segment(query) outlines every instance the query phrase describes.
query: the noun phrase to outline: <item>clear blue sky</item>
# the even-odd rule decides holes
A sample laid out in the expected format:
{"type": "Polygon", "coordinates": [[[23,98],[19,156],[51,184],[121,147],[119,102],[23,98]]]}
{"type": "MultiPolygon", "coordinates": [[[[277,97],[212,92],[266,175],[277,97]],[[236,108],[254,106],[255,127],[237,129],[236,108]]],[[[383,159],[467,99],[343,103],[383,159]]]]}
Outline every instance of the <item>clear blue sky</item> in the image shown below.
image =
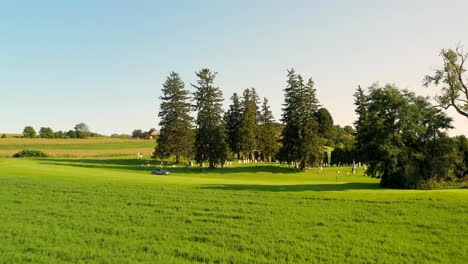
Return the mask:
{"type": "MultiPolygon", "coordinates": [[[[223,91],[227,107],[231,95],[248,87],[255,87],[261,96],[269,99],[276,118],[280,118],[287,69],[293,67],[300,73],[315,80],[320,102],[331,112],[336,124],[351,125],[355,118],[352,95],[358,84],[366,87],[377,81],[383,84],[389,82],[423,95],[433,95],[436,90],[421,87],[423,77],[441,64],[439,53],[442,48],[454,48],[459,41],[468,48],[468,1],[228,1],[107,1],[103,0],[81,1],[44,1],[10,1],[3,3],[0,12],[0,132],[20,132],[27,124],[35,127],[48,126],[56,130],[70,130],[79,122],[86,122],[93,131],[105,134],[129,133],[136,128],[148,129],[157,126],[158,99],[162,83],[171,70],[179,72],[188,86],[195,81],[195,71],[205,66],[219,73],[216,83],[223,91]]],[[[453,113],[456,129],[451,134],[468,134],[468,123],[453,113]]]]}

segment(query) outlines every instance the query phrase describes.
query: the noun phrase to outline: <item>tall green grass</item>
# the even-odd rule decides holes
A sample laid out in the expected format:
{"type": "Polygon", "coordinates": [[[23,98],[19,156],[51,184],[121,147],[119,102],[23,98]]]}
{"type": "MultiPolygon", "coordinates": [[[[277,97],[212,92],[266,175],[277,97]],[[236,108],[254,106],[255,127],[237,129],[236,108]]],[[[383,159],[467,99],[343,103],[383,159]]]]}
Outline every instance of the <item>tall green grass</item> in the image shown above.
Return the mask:
{"type": "Polygon", "coordinates": [[[351,168],[325,168],[322,174],[317,169],[301,172],[271,164],[234,166],[223,169],[203,171],[199,168],[168,168],[173,174],[169,176],[156,176],[149,174],[154,165],[148,167],[144,161],[128,158],[78,159],[0,160],[0,263],[36,263],[219,263],[364,263],[467,263],[468,189],[426,191],[381,189],[377,181],[363,176],[361,170],[358,175],[347,174],[351,168]]]}

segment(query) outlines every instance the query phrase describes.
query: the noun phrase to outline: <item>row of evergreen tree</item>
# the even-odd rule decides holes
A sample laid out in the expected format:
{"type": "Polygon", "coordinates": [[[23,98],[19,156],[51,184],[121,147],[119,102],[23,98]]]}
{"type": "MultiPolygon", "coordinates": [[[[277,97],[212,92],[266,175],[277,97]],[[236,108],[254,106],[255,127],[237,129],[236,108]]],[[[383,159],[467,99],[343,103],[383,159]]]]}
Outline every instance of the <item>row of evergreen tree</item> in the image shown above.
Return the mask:
{"type": "Polygon", "coordinates": [[[206,68],[195,73],[198,79],[196,83],[191,85],[196,91],[191,95],[178,73],[172,72],[167,78],[163,85],[159,115],[160,121],[160,134],[157,140],[156,157],[163,158],[174,156],[178,164],[182,158],[189,159],[194,158],[199,165],[207,162],[210,168],[221,166],[228,160],[235,158],[242,159],[271,161],[275,159],[292,164],[302,169],[313,164],[321,162],[323,158],[323,138],[333,125],[333,121],[328,111],[320,106],[317,98],[314,83],[310,78],[306,83],[302,76],[296,73],[293,69],[288,72],[287,86],[284,90],[285,96],[282,118],[283,125],[279,125],[275,121],[266,97],[261,103],[259,96],[254,88],[245,89],[240,97],[236,92],[231,97],[231,103],[228,110],[224,112],[222,106],[224,100],[222,92],[214,83],[217,74],[206,68]],[[191,116],[192,110],[196,112],[196,119],[191,116]]]}

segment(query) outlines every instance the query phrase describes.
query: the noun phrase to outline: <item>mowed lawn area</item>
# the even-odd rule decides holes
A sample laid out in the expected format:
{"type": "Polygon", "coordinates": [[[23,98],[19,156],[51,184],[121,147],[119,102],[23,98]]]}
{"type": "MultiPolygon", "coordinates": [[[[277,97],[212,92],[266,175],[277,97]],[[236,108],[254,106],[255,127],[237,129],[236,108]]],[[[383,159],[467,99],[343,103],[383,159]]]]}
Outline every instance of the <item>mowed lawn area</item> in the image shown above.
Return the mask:
{"type": "Polygon", "coordinates": [[[136,155],[138,153],[143,153],[147,158],[154,149],[156,144],[154,140],[130,139],[108,138],[67,139],[28,138],[17,138],[9,137],[7,138],[0,138],[0,157],[10,157],[24,148],[41,150],[51,156],[60,157],[98,157],[121,156],[136,155]]]}
{"type": "Polygon", "coordinates": [[[377,180],[362,176],[362,169],[355,175],[348,175],[350,168],[325,168],[321,174],[316,168],[304,173],[274,164],[240,165],[205,172],[198,168],[166,168],[173,173],[169,176],[154,176],[149,173],[154,166],[142,166],[143,162],[132,157],[98,158],[0,159],[0,263],[207,263],[375,263],[468,263],[468,189],[423,190],[395,190],[381,189],[377,180]]]}

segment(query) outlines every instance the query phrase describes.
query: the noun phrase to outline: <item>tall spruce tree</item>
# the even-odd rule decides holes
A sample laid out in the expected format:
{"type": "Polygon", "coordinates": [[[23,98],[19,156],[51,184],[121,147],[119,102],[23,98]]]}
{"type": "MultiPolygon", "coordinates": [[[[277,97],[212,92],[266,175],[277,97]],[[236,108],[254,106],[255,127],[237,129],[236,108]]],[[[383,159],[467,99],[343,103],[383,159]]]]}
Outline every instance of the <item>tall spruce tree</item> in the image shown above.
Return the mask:
{"type": "Polygon", "coordinates": [[[298,107],[300,99],[300,87],[303,86],[303,80],[295,73],[294,69],[288,70],[287,88],[284,89],[285,93],[285,99],[282,117],[281,121],[283,122],[284,126],[282,133],[282,146],[279,155],[280,162],[281,161],[289,163],[296,162],[300,159],[299,146],[299,132],[298,107]]]}
{"type": "Polygon", "coordinates": [[[320,161],[323,159],[322,142],[321,138],[319,135],[319,124],[317,120],[317,112],[320,105],[318,100],[316,97],[316,91],[314,83],[312,79],[309,79],[306,85],[302,86],[300,90],[299,111],[300,109],[299,118],[299,124],[300,154],[300,163],[299,165],[300,169],[305,169],[306,166],[311,165],[320,161]]]}
{"type": "Polygon", "coordinates": [[[221,90],[213,85],[216,73],[211,72],[209,69],[205,68],[196,73],[196,74],[199,79],[196,84],[191,84],[196,90],[194,95],[195,103],[195,110],[199,112],[197,113],[196,126],[197,124],[195,143],[195,157],[197,162],[201,164],[205,161],[209,161],[209,168],[215,168],[218,164],[223,165],[227,157],[227,146],[225,140],[225,125],[223,121],[223,116],[222,103],[223,99],[221,90]]]}
{"type": "Polygon", "coordinates": [[[259,123],[258,136],[258,148],[261,152],[261,157],[262,155],[264,161],[272,162],[272,157],[274,157],[278,150],[277,136],[277,132],[272,111],[270,110],[270,106],[268,105],[268,101],[265,97],[260,111],[258,122],[259,123]]]}
{"type": "Polygon", "coordinates": [[[193,119],[190,114],[191,105],[189,101],[189,91],[184,89],[185,85],[178,74],[175,72],[171,72],[163,85],[162,92],[160,110],[158,115],[161,119],[159,123],[160,127],[160,133],[157,142],[157,146],[155,150],[156,155],[161,158],[166,158],[174,155],[176,164],[180,162],[181,157],[190,158],[193,154],[193,119]]]}
{"type": "Polygon", "coordinates": [[[227,141],[231,151],[237,155],[237,158],[240,158],[240,139],[241,137],[240,124],[242,116],[242,108],[240,98],[235,92],[231,98],[232,103],[229,107],[229,109],[224,116],[224,120],[226,124],[227,132],[227,141]]]}
{"type": "MultiPolygon", "coordinates": [[[[366,123],[368,120],[367,97],[363,89],[359,85],[354,95],[354,104],[356,107],[355,112],[359,118],[354,122],[356,134],[356,139],[354,146],[354,151],[356,158],[360,161],[364,162],[366,161],[363,154],[363,147],[366,143],[365,142],[365,138],[363,138],[363,130],[367,127],[366,123]]],[[[377,84],[374,84],[373,87],[377,86],[377,84]]]]}
{"type": "Polygon", "coordinates": [[[303,78],[292,69],[288,73],[288,84],[285,90],[285,100],[282,119],[285,126],[282,135],[283,137],[282,142],[283,144],[279,156],[280,159],[289,163],[293,162],[302,169],[321,160],[323,154],[321,148],[321,141],[318,132],[319,127],[316,117],[316,113],[319,107],[319,103],[316,97],[316,91],[312,79],[309,79],[308,83],[304,84],[303,78]]]}
{"type": "Polygon", "coordinates": [[[256,93],[254,88],[250,89],[245,89],[243,93],[242,102],[242,115],[240,125],[240,151],[244,158],[253,158],[254,150],[256,150],[257,132],[257,118],[258,112],[257,99],[258,97],[256,93]]]}

